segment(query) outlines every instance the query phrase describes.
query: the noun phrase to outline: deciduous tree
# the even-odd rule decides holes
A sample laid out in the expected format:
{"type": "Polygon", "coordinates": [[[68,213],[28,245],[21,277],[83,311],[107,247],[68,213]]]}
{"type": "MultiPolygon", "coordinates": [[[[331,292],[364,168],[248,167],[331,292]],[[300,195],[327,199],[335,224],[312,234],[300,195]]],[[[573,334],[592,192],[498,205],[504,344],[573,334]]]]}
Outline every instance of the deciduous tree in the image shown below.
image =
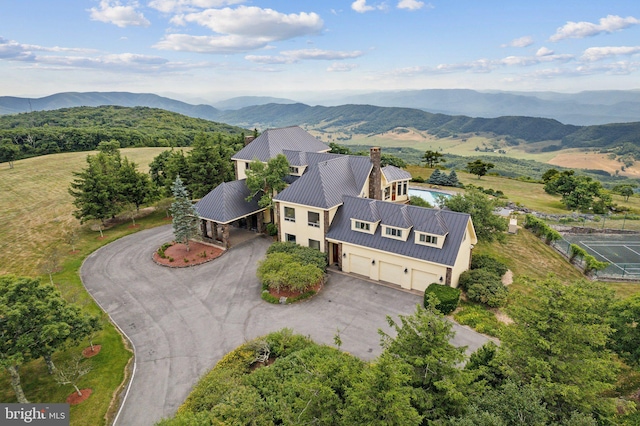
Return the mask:
{"type": "Polygon", "coordinates": [[[283,154],[278,154],[277,156],[269,160],[266,165],[258,160],[251,161],[249,169],[246,172],[246,184],[251,193],[247,200],[250,200],[258,192],[262,190],[263,194],[258,203],[260,207],[272,207],[272,197],[286,187],[286,183],[284,179],[289,173],[289,164],[286,158],[283,154]]]}
{"type": "Polygon", "coordinates": [[[479,180],[482,176],[486,175],[489,170],[496,166],[492,163],[488,162],[484,162],[479,159],[472,162],[467,163],[466,169],[469,173],[477,175],[479,180]]]}
{"type": "Polygon", "coordinates": [[[476,234],[479,240],[484,241],[503,240],[504,236],[503,232],[507,229],[507,223],[505,219],[493,213],[498,204],[496,200],[489,199],[488,196],[475,189],[470,189],[464,195],[458,194],[445,200],[445,206],[453,211],[467,213],[471,215],[476,234]]]}

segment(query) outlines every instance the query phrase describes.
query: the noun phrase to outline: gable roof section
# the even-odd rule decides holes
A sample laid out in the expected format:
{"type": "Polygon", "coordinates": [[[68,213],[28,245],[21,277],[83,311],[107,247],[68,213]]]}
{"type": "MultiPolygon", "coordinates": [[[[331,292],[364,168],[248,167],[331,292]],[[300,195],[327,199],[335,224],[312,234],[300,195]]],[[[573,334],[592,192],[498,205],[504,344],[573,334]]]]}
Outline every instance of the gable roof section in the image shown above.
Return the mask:
{"type": "Polygon", "coordinates": [[[320,152],[329,151],[329,147],[301,128],[297,126],[290,127],[271,129],[266,130],[258,137],[233,156],[231,160],[239,160],[252,161],[255,159],[265,162],[286,150],[313,152],[320,152]]]}
{"type": "Polygon", "coordinates": [[[194,206],[200,218],[211,220],[220,223],[228,223],[265,209],[258,206],[258,201],[262,195],[261,191],[254,195],[254,197],[247,203],[246,198],[251,194],[246,185],[246,179],[226,182],[219,185],[199,201],[194,206]]]}
{"type": "Polygon", "coordinates": [[[332,240],[362,246],[448,266],[454,266],[470,216],[468,214],[442,210],[438,210],[355,197],[345,196],[344,203],[339,209],[325,238],[332,240]],[[371,208],[370,203],[375,204],[380,216],[381,224],[393,226],[398,220],[409,221],[414,225],[406,241],[382,237],[382,227],[378,226],[374,234],[355,231],[351,229],[351,217],[357,217],[363,211],[371,208]],[[441,249],[436,247],[415,244],[415,230],[440,235],[448,234],[441,249]]]}
{"type": "Polygon", "coordinates": [[[406,171],[391,165],[382,168],[381,170],[387,181],[388,182],[400,181],[405,180],[410,180],[412,176],[409,172],[406,171]]]}
{"type": "Polygon", "coordinates": [[[323,153],[308,153],[306,155],[308,167],[305,173],[298,180],[275,196],[274,200],[299,204],[326,209],[339,205],[345,195],[359,196],[368,178],[372,166],[368,157],[323,153]]]}

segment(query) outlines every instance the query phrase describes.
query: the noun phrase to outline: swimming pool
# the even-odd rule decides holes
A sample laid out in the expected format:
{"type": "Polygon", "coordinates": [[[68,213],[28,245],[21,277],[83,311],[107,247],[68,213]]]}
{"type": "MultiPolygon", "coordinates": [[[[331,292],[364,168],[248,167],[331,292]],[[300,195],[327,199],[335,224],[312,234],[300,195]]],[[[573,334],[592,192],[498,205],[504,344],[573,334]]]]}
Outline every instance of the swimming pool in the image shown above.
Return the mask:
{"type": "Polygon", "coordinates": [[[417,196],[423,199],[429,203],[434,207],[438,205],[436,198],[437,197],[451,198],[451,194],[445,193],[443,192],[424,189],[413,188],[409,188],[408,192],[410,197],[417,196]]]}

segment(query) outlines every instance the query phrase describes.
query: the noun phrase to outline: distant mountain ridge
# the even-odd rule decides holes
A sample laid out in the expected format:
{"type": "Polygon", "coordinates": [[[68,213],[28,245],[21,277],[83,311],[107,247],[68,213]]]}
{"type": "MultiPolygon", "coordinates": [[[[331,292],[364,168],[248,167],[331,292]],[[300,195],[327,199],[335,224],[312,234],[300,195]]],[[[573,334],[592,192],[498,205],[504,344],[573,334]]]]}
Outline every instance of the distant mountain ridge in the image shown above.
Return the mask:
{"type": "MultiPolygon", "coordinates": [[[[382,107],[373,105],[351,104],[336,106],[312,106],[301,103],[272,103],[250,106],[238,109],[219,110],[209,105],[194,105],[152,94],[139,94],[124,92],[95,92],[81,93],[69,92],[36,99],[9,97],[0,97],[0,111],[18,112],[70,108],[74,106],[91,106],[110,105],[130,107],[139,106],[162,109],[196,118],[225,123],[247,129],[257,128],[262,131],[267,128],[297,125],[312,127],[316,130],[330,132],[341,132],[374,135],[404,128],[411,128],[429,133],[438,137],[448,137],[456,134],[487,133],[513,139],[510,143],[518,143],[517,139],[527,142],[553,141],[560,142],[549,149],[570,147],[600,147],[629,143],[640,146],[640,122],[585,126],[568,125],[551,118],[506,115],[494,118],[474,118],[464,115],[451,115],[427,112],[421,109],[405,107],[382,107]]],[[[258,100],[266,101],[271,98],[248,98],[230,99],[226,106],[238,105],[258,100]]],[[[442,96],[452,96],[457,93],[463,96],[477,96],[478,92],[462,90],[441,92],[442,96]]],[[[632,104],[637,92],[630,92],[621,98],[632,104]]],[[[516,95],[500,93],[496,95],[506,103],[516,95]]],[[[592,94],[584,93],[585,101],[593,102],[598,101],[592,94]]],[[[540,96],[555,97],[561,95],[549,93],[540,96]]],[[[528,99],[532,105],[543,100],[528,99]]],[[[637,94],[640,100],[640,90],[637,94]]]]}

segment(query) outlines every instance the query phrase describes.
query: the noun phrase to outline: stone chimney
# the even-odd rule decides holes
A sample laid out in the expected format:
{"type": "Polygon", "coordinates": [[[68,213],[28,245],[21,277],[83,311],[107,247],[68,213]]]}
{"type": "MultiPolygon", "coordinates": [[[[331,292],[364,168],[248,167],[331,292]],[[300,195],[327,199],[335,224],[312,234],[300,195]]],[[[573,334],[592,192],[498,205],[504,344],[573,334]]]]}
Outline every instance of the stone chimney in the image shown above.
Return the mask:
{"type": "Polygon", "coordinates": [[[372,170],[369,177],[369,198],[377,200],[382,200],[381,175],[381,152],[380,147],[371,147],[370,150],[370,160],[373,166],[372,170]]]}
{"type": "Polygon", "coordinates": [[[245,136],[244,145],[245,146],[246,146],[255,139],[255,136],[245,136]]]}

